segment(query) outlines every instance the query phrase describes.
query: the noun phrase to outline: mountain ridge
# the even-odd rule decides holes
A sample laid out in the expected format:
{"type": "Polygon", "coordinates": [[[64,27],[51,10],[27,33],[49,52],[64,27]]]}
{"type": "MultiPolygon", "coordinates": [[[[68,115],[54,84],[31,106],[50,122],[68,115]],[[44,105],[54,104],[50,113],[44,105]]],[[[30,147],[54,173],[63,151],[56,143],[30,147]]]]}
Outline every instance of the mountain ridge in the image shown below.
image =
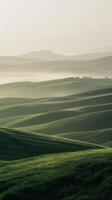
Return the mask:
{"type": "Polygon", "coordinates": [[[59,60],[59,61],[62,60],[69,60],[73,61],[74,59],[74,61],[83,60],[81,61],[85,60],[89,60],[101,58],[105,57],[112,56],[112,52],[96,52],[92,53],[78,54],[74,55],[76,54],[72,55],[74,54],[71,55],[56,53],[52,51],[48,50],[41,50],[39,51],[34,51],[20,55],[20,57],[26,58],[29,59],[35,59],[39,58],[44,60],[42,61],[48,61],[52,60],[50,61],[56,60],[54,61],[59,60]]]}

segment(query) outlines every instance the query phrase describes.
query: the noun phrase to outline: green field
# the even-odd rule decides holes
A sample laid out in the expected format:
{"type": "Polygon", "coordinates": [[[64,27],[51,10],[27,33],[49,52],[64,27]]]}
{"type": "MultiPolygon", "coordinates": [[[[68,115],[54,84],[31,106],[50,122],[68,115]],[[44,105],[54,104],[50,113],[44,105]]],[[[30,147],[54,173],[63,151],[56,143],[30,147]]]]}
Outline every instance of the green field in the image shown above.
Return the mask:
{"type": "Polygon", "coordinates": [[[0,86],[0,200],[37,200],[50,200],[54,199],[65,200],[111,200],[112,196],[111,192],[112,186],[112,104],[112,79],[72,78],[66,79],[42,82],[36,83],[26,82],[5,84],[0,86]]]}
{"type": "Polygon", "coordinates": [[[111,200],[112,196],[111,190],[112,188],[112,150],[110,149],[104,150],[98,150],[84,151],[76,153],[68,153],[54,154],[33,158],[17,161],[8,162],[4,161],[0,161],[0,198],[9,200],[14,199],[30,200],[43,199],[49,200],[50,199],[65,199],[63,200],[74,199],[78,200],[80,199],[93,200],[91,199],[99,200],[106,199],[111,200]]]}

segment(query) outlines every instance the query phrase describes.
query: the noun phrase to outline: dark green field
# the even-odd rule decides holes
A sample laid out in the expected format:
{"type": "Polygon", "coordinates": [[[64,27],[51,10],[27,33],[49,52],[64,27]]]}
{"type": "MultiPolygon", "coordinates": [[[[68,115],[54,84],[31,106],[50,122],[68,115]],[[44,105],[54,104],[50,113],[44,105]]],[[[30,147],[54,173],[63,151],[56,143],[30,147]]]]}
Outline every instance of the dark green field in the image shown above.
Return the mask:
{"type": "Polygon", "coordinates": [[[59,80],[36,83],[25,82],[8,84],[0,86],[0,200],[54,200],[111,200],[112,198],[112,124],[112,79],[73,78],[59,80]]]}

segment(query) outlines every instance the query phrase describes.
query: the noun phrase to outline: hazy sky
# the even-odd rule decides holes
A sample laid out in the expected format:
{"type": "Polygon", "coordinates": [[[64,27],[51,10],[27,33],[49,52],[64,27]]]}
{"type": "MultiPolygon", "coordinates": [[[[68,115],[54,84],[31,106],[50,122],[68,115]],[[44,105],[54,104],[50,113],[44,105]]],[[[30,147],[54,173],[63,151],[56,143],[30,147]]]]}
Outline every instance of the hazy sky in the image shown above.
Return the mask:
{"type": "Polygon", "coordinates": [[[112,0],[0,0],[0,55],[15,55],[21,53],[38,50],[45,49],[51,50],[57,52],[67,54],[76,54],[90,52],[88,51],[107,50],[112,49],[112,0]]]}

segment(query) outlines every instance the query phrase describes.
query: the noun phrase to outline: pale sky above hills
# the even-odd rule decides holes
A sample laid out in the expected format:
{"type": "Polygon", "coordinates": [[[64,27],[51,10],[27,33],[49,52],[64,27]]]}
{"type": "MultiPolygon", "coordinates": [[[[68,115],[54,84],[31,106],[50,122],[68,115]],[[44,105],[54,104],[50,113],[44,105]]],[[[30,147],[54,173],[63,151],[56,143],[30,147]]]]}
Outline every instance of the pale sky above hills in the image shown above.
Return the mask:
{"type": "Polygon", "coordinates": [[[111,40],[112,32],[112,0],[0,0],[0,55],[14,55],[37,50],[46,49],[54,51],[59,53],[66,54],[77,54],[98,51],[107,51],[112,50],[112,38],[111,40]]]}

